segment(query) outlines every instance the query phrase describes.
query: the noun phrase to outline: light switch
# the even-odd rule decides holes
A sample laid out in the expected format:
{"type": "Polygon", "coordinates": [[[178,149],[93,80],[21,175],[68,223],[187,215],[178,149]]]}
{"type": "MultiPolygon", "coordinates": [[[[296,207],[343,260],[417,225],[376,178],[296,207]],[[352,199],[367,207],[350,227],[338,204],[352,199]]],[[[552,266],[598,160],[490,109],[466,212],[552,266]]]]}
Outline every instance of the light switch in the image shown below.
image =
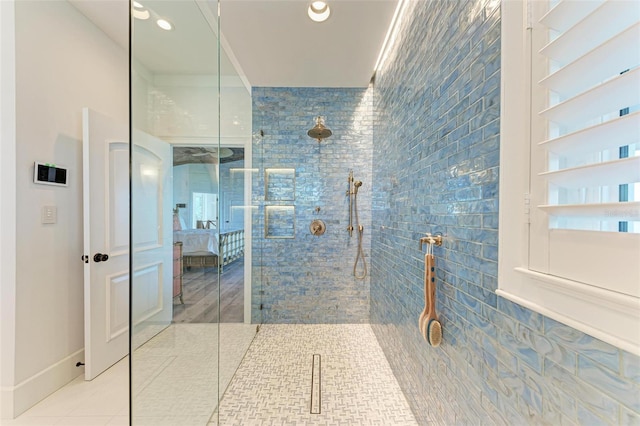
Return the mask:
{"type": "Polygon", "coordinates": [[[41,223],[44,224],[53,224],[57,223],[57,207],[55,206],[44,206],[42,209],[42,214],[41,223]]]}

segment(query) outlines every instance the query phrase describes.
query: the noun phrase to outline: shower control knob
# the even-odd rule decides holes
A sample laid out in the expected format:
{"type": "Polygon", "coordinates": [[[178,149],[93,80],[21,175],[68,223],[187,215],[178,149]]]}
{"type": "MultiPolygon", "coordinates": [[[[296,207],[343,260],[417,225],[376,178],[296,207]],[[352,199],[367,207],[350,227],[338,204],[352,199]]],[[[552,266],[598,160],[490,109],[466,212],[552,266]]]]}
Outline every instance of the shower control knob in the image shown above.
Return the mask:
{"type": "Polygon", "coordinates": [[[321,220],[317,219],[313,221],[312,222],[309,227],[311,234],[316,235],[314,236],[319,236],[324,234],[326,230],[326,227],[325,223],[321,220]]]}

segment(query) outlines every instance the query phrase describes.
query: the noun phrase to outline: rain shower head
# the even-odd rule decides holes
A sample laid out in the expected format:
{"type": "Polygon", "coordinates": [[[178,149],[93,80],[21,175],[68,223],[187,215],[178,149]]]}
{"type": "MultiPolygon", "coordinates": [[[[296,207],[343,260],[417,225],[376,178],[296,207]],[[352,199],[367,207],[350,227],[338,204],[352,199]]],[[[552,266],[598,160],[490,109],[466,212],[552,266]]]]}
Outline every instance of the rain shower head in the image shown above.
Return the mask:
{"type": "Polygon", "coordinates": [[[332,131],[326,127],[324,123],[324,119],[319,115],[316,119],[316,125],[311,129],[307,133],[309,137],[316,139],[320,142],[321,140],[329,137],[332,135],[332,131]]]}

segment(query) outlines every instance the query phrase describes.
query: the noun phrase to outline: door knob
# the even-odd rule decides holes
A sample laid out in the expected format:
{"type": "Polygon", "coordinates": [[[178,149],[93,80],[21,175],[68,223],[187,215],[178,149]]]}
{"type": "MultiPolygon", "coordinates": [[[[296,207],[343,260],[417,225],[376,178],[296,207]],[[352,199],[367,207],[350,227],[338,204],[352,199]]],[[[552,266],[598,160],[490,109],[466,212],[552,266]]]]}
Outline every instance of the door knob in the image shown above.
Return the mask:
{"type": "Polygon", "coordinates": [[[109,258],[108,254],[96,253],[93,258],[94,262],[103,262],[108,260],[109,258]]]}

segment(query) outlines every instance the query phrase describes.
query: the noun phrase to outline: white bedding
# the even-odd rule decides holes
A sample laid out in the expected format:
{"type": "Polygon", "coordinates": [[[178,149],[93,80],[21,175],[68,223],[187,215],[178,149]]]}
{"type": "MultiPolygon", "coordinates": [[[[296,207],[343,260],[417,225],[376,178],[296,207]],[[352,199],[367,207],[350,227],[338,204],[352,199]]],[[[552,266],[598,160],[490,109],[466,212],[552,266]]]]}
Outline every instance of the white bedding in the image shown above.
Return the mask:
{"type": "Polygon", "coordinates": [[[186,255],[198,252],[200,253],[205,252],[209,252],[218,255],[218,243],[215,229],[192,229],[188,230],[174,231],[174,242],[183,242],[183,255],[186,255]]]}

